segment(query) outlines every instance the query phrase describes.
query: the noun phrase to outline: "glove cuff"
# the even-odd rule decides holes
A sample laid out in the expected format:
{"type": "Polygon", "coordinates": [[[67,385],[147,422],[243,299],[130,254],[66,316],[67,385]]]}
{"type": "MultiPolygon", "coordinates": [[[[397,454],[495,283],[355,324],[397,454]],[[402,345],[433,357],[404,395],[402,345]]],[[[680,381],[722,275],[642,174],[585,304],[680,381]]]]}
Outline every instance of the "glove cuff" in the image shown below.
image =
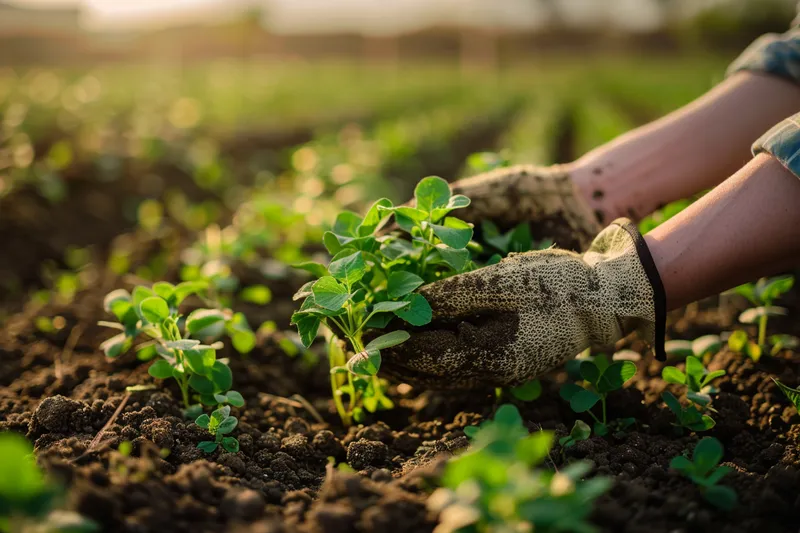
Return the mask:
{"type": "Polygon", "coordinates": [[[666,316],[666,295],[662,281],[648,246],[645,240],[634,223],[626,218],[620,218],[613,221],[611,225],[616,225],[629,234],[633,242],[640,261],[647,277],[653,289],[653,300],[655,313],[654,330],[654,341],[653,348],[656,358],[660,361],[666,361],[665,344],[666,316]]]}

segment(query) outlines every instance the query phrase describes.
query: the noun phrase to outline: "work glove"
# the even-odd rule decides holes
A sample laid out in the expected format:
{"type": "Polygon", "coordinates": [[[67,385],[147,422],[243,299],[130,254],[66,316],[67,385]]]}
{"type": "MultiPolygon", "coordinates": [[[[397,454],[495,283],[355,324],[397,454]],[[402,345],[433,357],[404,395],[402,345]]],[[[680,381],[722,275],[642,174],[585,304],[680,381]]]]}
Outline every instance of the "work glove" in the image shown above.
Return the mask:
{"type": "Polygon", "coordinates": [[[458,211],[457,217],[477,225],[484,220],[489,220],[507,230],[520,222],[530,222],[536,238],[550,237],[563,249],[584,250],[602,228],[588,204],[579,196],[566,166],[543,167],[531,165],[518,165],[498,169],[455,182],[451,187],[454,194],[462,194],[471,199],[471,205],[458,211]]]}
{"type": "Polygon", "coordinates": [[[609,346],[635,330],[654,348],[658,358],[663,361],[666,306],[663,285],[644,239],[628,219],[618,219],[597,236],[585,254],[556,249],[513,254],[494,265],[432,283],[421,288],[420,292],[430,303],[433,310],[433,321],[424,327],[410,329],[411,338],[397,347],[383,350],[382,372],[401,381],[436,389],[466,389],[519,385],[557,367],[591,346],[609,346]]]}

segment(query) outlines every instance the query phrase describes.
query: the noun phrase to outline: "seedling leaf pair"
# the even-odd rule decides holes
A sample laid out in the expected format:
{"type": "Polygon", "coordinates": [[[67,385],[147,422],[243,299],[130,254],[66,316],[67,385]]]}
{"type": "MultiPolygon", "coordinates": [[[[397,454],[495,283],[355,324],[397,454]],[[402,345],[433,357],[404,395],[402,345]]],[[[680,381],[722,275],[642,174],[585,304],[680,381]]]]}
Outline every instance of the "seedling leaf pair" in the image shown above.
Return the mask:
{"type": "Polygon", "coordinates": [[[717,439],[710,437],[705,437],[698,442],[693,452],[691,460],[684,456],[679,456],[672,459],[670,464],[671,468],[680,472],[693,481],[699,487],[705,499],[714,506],[724,510],[732,510],[737,503],[737,494],[729,487],[718,485],[719,481],[732,470],[729,466],[718,466],[723,456],[723,446],[717,439]]]}

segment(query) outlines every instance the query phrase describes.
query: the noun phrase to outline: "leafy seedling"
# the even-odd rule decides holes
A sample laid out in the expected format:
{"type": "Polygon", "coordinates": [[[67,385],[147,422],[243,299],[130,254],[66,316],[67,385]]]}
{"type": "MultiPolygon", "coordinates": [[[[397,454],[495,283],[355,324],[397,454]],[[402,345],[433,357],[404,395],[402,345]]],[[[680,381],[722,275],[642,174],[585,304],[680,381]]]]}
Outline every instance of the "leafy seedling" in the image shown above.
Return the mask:
{"type": "Polygon", "coordinates": [[[437,177],[428,177],[419,182],[415,190],[415,206],[395,206],[386,198],[374,203],[363,217],[348,211],[339,214],[331,231],[325,233],[323,241],[332,258],[328,266],[311,262],[295,265],[318,278],[302,286],[293,299],[304,301],[292,317],[304,346],[309,347],[323,325],[334,334],[327,339],[332,393],[337,412],[345,425],[362,418],[364,410],[390,409],[394,405],[385,395],[385,383],[378,378],[381,362],[381,350],[399,345],[410,337],[404,330],[395,330],[364,343],[364,331],[384,329],[396,317],[413,326],[423,326],[431,321],[432,311],[427,299],[414,291],[422,285],[473,268],[470,252],[466,248],[473,235],[471,225],[448,215],[452,210],[469,206],[469,199],[462,195],[452,196],[447,182],[437,177]],[[399,230],[389,235],[378,235],[378,231],[392,215],[399,230]],[[349,342],[344,346],[338,341],[342,336],[349,342]]]}
{"type": "Polygon", "coordinates": [[[736,330],[729,335],[727,343],[730,350],[737,353],[744,354],[751,358],[754,362],[758,362],[760,360],[763,351],[761,346],[754,341],[750,340],[746,332],[741,330],[736,330]]]}
{"type": "Polygon", "coordinates": [[[431,510],[439,513],[439,521],[444,531],[494,531],[495,526],[502,525],[507,531],[525,531],[560,532],[571,531],[592,532],[596,530],[587,522],[595,499],[607,491],[611,485],[611,479],[600,477],[584,480],[591,469],[591,463],[581,461],[573,463],[557,472],[541,467],[549,455],[553,442],[553,433],[541,431],[529,435],[517,410],[512,404],[499,407],[493,420],[464,430],[471,438],[472,445],[468,451],[448,461],[440,482],[441,486],[429,498],[428,505],[431,510]]]}
{"type": "Polygon", "coordinates": [[[99,530],[97,524],[75,513],[58,510],[58,505],[63,496],[63,489],[50,481],[37,465],[31,444],[23,436],[10,432],[0,433],[0,531],[41,531],[67,533],[87,533],[99,530]]]}
{"type": "Polygon", "coordinates": [[[780,276],[771,278],[761,278],[755,283],[749,283],[734,288],[731,292],[745,297],[753,306],[740,314],[739,321],[746,324],[758,324],[758,335],[757,344],[763,348],[766,344],[766,335],[769,316],[782,316],[788,312],[785,308],[773,305],[774,301],[790,290],[794,283],[794,276],[780,276]]]}
{"type": "Polygon", "coordinates": [[[235,329],[240,321],[236,315],[228,317],[221,311],[214,309],[197,309],[184,318],[177,308],[186,297],[202,289],[204,285],[200,283],[183,283],[176,285],[160,281],[151,287],[137,286],[131,294],[122,289],[116,290],[107,295],[104,303],[106,310],[114,315],[119,322],[101,322],[99,324],[122,331],[117,335],[107,340],[101,346],[108,358],[116,358],[130,349],[138,335],[150,337],[151,341],[138,347],[137,355],[140,359],[147,360],[155,359],[148,369],[149,374],[158,379],[175,379],[181,391],[184,408],[189,409],[192,393],[203,405],[214,406],[225,403],[240,407],[245,402],[238,392],[230,390],[232,385],[232,373],[225,360],[217,359],[216,352],[222,343],[204,344],[200,340],[213,341],[228,328],[235,329]]]}
{"type": "Polygon", "coordinates": [[[195,423],[200,427],[207,430],[211,435],[216,438],[212,441],[202,441],[196,447],[207,453],[213,453],[220,444],[225,451],[231,453],[235,453],[239,451],[239,443],[237,439],[226,435],[230,433],[236,428],[238,421],[236,417],[230,415],[231,407],[226,405],[212,412],[210,417],[205,414],[201,415],[196,419],[195,423]]]}
{"type": "Polygon", "coordinates": [[[723,510],[729,511],[733,509],[737,502],[736,492],[730,487],[718,485],[719,481],[733,469],[719,464],[723,456],[723,446],[718,440],[712,437],[705,437],[698,442],[693,452],[691,460],[684,456],[678,456],[672,459],[670,463],[671,468],[681,473],[693,481],[699,488],[704,498],[713,505],[723,510]]]}
{"type": "Polygon", "coordinates": [[[715,394],[720,391],[710,384],[713,380],[726,374],[726,370],[718,370],[711,372],[704,366],[700,358],[691,355],[686,358],[685,372],[673,366],[667,366],[662,371],[662,378],[667,382],[686,386],[688,390],[687,394],[687,398],[702,409],[707,408],[711,401],[711,394],[715,394]]]}
{"type": "Polygon", "coordinates": [[[662,398],[668,407],[677,418],[677,424],[674,424],[677,428],[682,429],[684,428],[696,432],[709,430],[714,427],[715,422],[711,416],[704,414],[693,404],[687,407],[683,407],[679,400],[671,392],[663,392],[662,398]]]}
{"type": "Polygon", "coordinates": [[[605,355],[600,355],[591,360],[582,360],[579,368],[581,376],[588,386],[586,388],[574,383],[565,383],[560,390],[560,396],[569,403],[572,410],[577,413],[587,413],[595,420],[594,429],[595,433],[601,437],[609,432],[606,408],[606,402],[608,394],[622,388],[624,384],[636,374],[636,365],[630,361],[619,361],[611,363],[605,355]],[[601,403],[601,417],[596,416],[591,410],[597,403],[601,403]]]}
{"type": "Polygon", "coordinates": [[[566,436],[559,439],[559,444],[564,448],[568,448],[575,445],[579,441],[587,440],[591,434],[591,428],[584,422],[577,419],[569,435],[566,436]]]}

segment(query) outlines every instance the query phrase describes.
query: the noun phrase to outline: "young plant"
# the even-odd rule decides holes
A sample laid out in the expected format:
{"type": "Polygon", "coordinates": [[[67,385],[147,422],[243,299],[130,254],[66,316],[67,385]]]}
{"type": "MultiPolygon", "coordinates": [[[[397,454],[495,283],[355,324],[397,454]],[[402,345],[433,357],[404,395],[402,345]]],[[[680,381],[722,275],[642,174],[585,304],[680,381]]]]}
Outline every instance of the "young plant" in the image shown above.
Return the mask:
{"type": "Polygon", "coordinates": [[[226,405],[212,412],[211,416],[203,414],[198,417],[195,422],[199,427],[207,430],[215,439],[212,441],[202,441],[196,447],[207,453],[211,453],[215,451],[220,444],[225,451],[231,453],[235,453],[239,451],[239,443],[237,439],[226,435],[230,433],[236,428],[238,421],[236,417],[230,415],[231,407],[226,405]]]}
{"type": "Polygon", "coordinates": [[[792,288],[794,281],[794,276],[781,276],[770,278],[761,278],[755,283],[749,283],[736,287],[731,291],[748,299],[754,307],[746,310],[740,314],[739,321],[746,324],[758,324],[758,346],[762,347],[766,346],[766,336],[768,317],[785,315],[787,311],[784,307],[773,306],[773,302],[792,288]]]}
{"type": "Polygon", "coordinates": [[[305,284],[294,296],[295,300],[303,299],[302,306],[291,317],[306,348],[312,343],[322,325],[333,333],[328,342],[332,392],[337,411],[345,425],[363,416],[363,409],[373,412],[379,408],[391,408],[391,402],[384,394],[385,385],[378,377],[381,360],[380,350],[400,344],[410,337],[400,329],[378,337],[365,344],[363,337],[366,330],[384,329],[395,316],[413,326],[421,326],[431,322],[432,310],[425,298],[414,291],[422,285],[473,268],[470,253],[466,248],[473,235],[471,225],[448,215],[451,211],[469,205],[469,199],[461,195],[452,196],[446,182],[437,176],[422,179],[415,189],[415,206],[394,206],[387,198],[376,201],[363,218],[347,210],[338,216],[332,230],[324,234],[323,241],[332,258],[328,266],[311,262],[296,265],[319,278],[305,284]],[[405,236],[397,233],[378,236],[377,231],[391,215],[405,236]],[[339,341],[342,336],[349,342],[344,348],[339,341]]]}
{"type": "Polygon", "coordinates": [[[751,358],[755,362],[759,361],[763,352],[761,345],[758,344],[750,339],[745,331],[741,330],[736,330],[730,334],[727,342],[729,349],[736,353],[744,354],[751,358]]]}
{"type": "Polygon", "coordinates": [[[581,376],[587,385],[586,388],[574,383],[565,383],[560,390],[560,396],[569,403],[572,410],[577,413],[587,413],[595,420],[594,429],[595,435],[604,436],[609,432],[606,404],[608,394],[622,388],[624,384],[636,374],[636,365],[630,361],[619,361],[611,363],[605,355],[600,355],[591,360],[581,361],[579,369],[581,376]],[[601,417],[596,416],[591,410],[599,402],[601,406],[601,417]]]}
{"type": "Polygon", "coordinates": [[[713,505],[723,510],[730,511],[736,505],[737,499],[736,493],[732,488],[717,484],[732,468],[718,465],[723,456],[723,446],[717,439],[710,437],[705,437],[698,442],[693,452],[691,460],[684,456],[678,456],[672,459],[670,463],[671,468],[681,473],[693,481],[699,488],[704,498],[713,505]]]}
{"type": "Polygon", "coordinates": [[[688,390],[687,394],[687,398],[702,409],[706,408],[711,403],[711,394],[715,394],[720,391],[710,384],[713,380],[726,374],[726,370],[720,370],[709,372],[703,364],[700,358],[691,355],[686,358],[685,373],[673,366],[666,366],[662,371],[662,378],[667,382],[686,386],[688,390]]]}
{"type": "Polygon", "coordinates": [[[153,339],[137,348],[137,357],[142,360],[156,359],[148,369],[150,375],[159,379],[175,378],[181,391],[183,403],[186,409],[190,408],[192,393],[204,405],[213,406],[225,403],[241,407],[245,402],[238,392],[230,390],[232,383],[232,373],[225,360],[216,358],[216,351],[222,344],[215,341],[226,331],[233,336],[241,323],[237,315],[228,317],[221,311],[214,309],[197,309],[184,318],[178,311],[179,306],[185,298],[203,289],[204,283],[186,282],[176,285],[160,281],[151,288],[136,286],[132,294],[123,289],[115,290],[107,295],[104,302],[105,309],[116,317],[119,322],[100,322],[100,324],[122,332],[105,341],[101,346],[108,358],[116,358],[129,350],[137,336],[144,335],[153,339]],[[203,345],[201,341],[213,343],[203,345]]]}
{"type": "Polygon", "coordinates": [[[609,489],[612,480],[599,477],[582,480],[592,467],[589,462],[576,462],[556,472],[542,467],[550,452],[553,442],[553,433],[542,431],[528,434],[517,409],[511,405],[502,405],[497,411],[493,421],[486,421],[479,427],[465,428],[472,441],[471,449],[447,463],[438,489],[429,498],[428,507],[439,514],[440,523],[436,532],[472,531],[477,532],[530,531],[549,533],[573,531],[592,532],[596,530],[588,523],[593,501],[609,489]]]}
{"type": "Polygon", "coordinates": [[[0,433],[0,531],[8,532],[17,531],[36,531],[82,533],[98,531],[97,524],[74,513],[58,510],[57,506],[63,494],[62,488],[51,482],[39,468],[33,455],[33,448],[25,438],[15,433],[0,433]]]}
{"type": "Polygon", "coordinates": [[[576,442],[587,440],[591,434],[591,428],[584,422],[577,419],[569,435],[566,436],[559,439],[559,444],[564,448],[568,448],[575,445],[576,442]]]}
{"type": "Polygon", "coordinates": [[[662,398],[668,407],[677,418],[678,423],[674,424],[679,431],[685,429],[696,432],[705,431],[714,427],[715,421],[708,415],[703,413],[693,404],[684,408],[678,399],[671,392],[663,392],[662,398]]]}
{"type": "Polygon", "coordinates": [[[530,230],[530,225],[526,222],[521,223],[512,229],[502,234],[495,224],[490,221],[486,220],[481,223],[481,234],[482,240],[488,247],[496,252],[488,259],[487,264],[495,264],[510,253],[516,253],[537,250],[547,249],[553,245],[553,239],[546,239],[538,242],[534,242],[530,230]]]}

